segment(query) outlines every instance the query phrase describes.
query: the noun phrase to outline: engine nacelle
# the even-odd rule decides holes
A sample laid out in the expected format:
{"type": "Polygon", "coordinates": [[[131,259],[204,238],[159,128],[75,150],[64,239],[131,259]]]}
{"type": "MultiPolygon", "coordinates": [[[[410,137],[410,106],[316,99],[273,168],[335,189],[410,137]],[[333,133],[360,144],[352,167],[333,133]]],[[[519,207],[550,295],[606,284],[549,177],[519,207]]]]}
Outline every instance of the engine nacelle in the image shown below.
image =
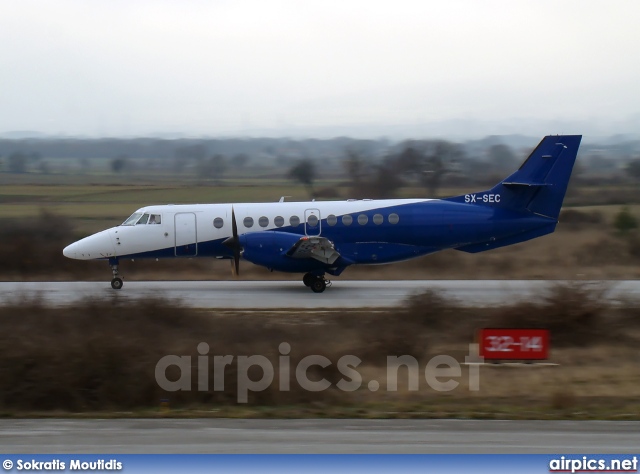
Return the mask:
{"type": "Polygon", "coordinates": [[[243,249],[243,258],[249,262],[275,270],[286,272],[300,272],[317,270],[325,267],[322,263],[313,259],[297,259],[287,256],[286,253],[303,236],[285,232],[270,231],[245,234],[239,237],[239,241],[243,249]]]}

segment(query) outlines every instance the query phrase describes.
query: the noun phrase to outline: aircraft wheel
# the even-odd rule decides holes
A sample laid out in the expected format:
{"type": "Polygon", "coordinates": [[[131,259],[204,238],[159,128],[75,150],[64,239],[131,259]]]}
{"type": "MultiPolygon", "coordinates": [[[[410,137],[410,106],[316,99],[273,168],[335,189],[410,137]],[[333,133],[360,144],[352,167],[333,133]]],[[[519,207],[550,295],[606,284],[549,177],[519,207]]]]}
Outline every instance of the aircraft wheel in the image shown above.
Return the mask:
{"type": "Polygon", "coordinates": [[[302,280],[305,286],[310,287],[315,279],[317,278],[316,276],[310,273],[306,273],[308,274],[305,274],[302,280]]]}
{"type": "Polygon", "coordinates": [[[123,285],[123,281],[121,278],[117,277],[111,280],[111,287],[115,290],[119,290],[121,289],[123,285]]]}
{"type": "Polygon", "coordinates": [[[321,293],[325,291],[326,287],[326,283],[323,277],[318,277],[312,282],[310,286],[311,290],[315,293],[321,293]]]}

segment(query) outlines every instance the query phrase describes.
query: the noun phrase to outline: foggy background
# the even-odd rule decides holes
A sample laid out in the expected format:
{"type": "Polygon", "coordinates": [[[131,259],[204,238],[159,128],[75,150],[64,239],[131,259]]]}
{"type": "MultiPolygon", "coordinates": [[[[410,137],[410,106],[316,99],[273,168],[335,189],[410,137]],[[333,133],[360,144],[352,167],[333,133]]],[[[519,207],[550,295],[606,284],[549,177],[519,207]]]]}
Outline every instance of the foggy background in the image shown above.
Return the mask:
{"type": "Polygon", "coordinates": [[[520,134],[537,137],[554,133],[583,133],[587,141],[615,134],[637,135],[640,111],[637,19],[640,15],[640,4],[633,1],[431,1],[232,1],[96,1],[1,1],[0,6],[0,136],[11,138],[59,135],[77,137],[212,137],[229,136],[319,138],[343,136],[398,139],[436,137],[461,140],[492,135],[520,134]]]}

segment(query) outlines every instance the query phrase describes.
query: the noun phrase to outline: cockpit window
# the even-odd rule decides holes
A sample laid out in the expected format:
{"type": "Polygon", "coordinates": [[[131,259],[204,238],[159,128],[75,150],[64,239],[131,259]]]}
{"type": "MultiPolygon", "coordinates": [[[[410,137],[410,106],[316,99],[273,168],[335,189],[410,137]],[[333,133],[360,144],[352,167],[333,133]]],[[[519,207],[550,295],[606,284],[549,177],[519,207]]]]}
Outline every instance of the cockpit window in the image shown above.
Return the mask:
{"type": "Polygon", "coordinates": [[[129,218],[124,221],[121,225],[126,226],[131,226],[135,225],[142,215],[142,213],[133,213],[129,218]]]}
{"type": "Polygon", "coordinates": [[[123,226],[129,226],[149,224],[160,224],[162,223],[160,214],[149,214],[140,212],[136,212],[121,224],[123,226]]]}

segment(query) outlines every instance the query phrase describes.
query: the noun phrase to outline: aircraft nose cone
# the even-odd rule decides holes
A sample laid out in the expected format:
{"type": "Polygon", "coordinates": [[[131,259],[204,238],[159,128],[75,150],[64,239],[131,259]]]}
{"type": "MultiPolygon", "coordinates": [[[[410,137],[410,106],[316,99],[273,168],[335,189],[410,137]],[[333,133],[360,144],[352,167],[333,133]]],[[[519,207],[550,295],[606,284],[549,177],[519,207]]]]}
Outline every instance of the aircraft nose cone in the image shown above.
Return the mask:
{"type": "Polygon", "coordinates": [[[63,249],[63,255],[69,258],[83,260],[88,260],[113,257],[115,254],[114,247],[110,237],[108,231],[103,231],[71,244],[63,249]]]}
{"type": "Polygon", "coordinates": [[[76,243],[72,243],[63,249],[63,254],[65,257],[75,259],[77,253],[76,249],[77,245],[76,243]]]}

